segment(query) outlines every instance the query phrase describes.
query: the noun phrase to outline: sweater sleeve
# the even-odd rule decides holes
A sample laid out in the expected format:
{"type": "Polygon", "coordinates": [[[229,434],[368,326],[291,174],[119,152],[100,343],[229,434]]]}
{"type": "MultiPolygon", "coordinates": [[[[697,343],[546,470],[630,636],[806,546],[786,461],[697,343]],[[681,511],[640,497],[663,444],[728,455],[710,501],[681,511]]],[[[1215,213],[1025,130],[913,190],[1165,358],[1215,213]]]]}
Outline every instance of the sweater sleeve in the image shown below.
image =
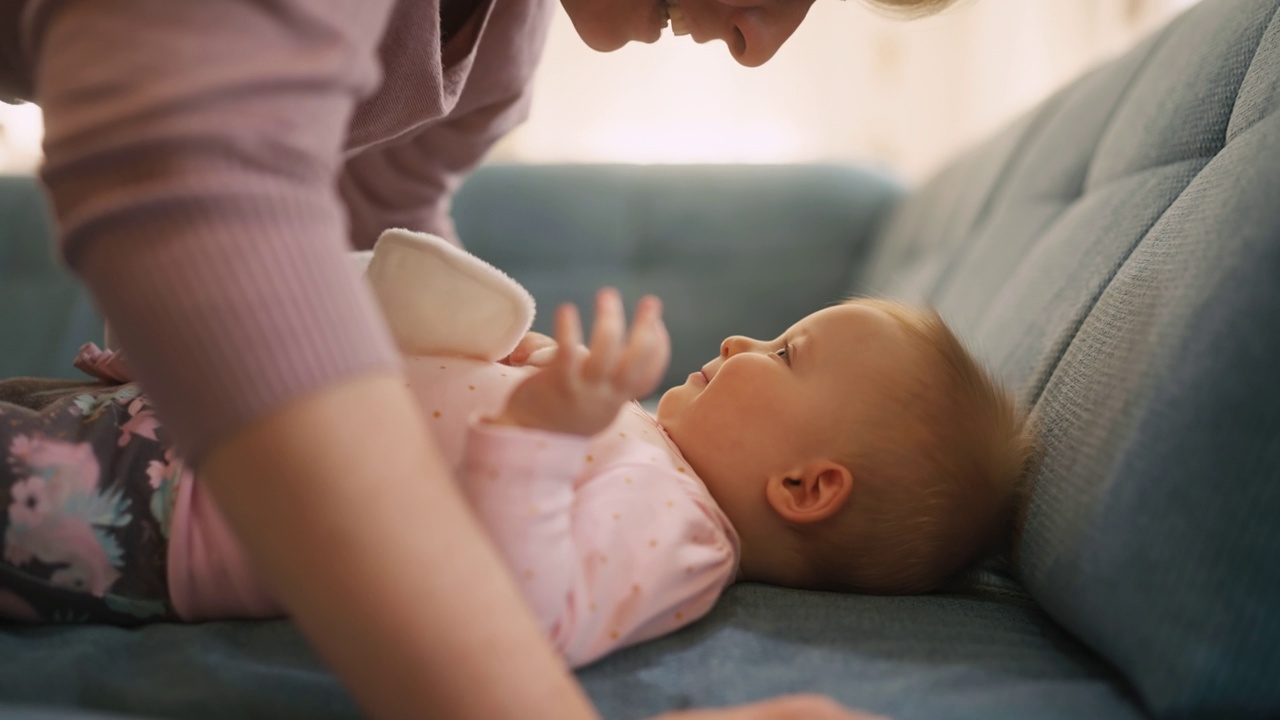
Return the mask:
{"type": "Polygon", "coordinates": [[[638,462],[616,463],[594,472],[585,439],[513,428],[472,425],[462,473],[472,502],[549,637],[573,668],[582,666],[621,648],[674,631],[707,613],[736,573],[737,551],[733,541],[670,468],[638,462]],[[575,488],[575,480],[585,468],[590,477],[575,488]]]}
{"type": "Polygon", "coordinates": [[[374,304],[345,259],[347,221],[335,188],[346,128],[357,101],[374,90],[381,76],[375,52],[392,0],[368,0],[318,3],[296,0],[31,0],[22,21],[26,48],[35,69],[35,94],[46,116],[44,178],[60,228],[63,257],[89,288],[188,459],[195,461],[229,432],[280,404],[349,376],[393,368],[398,358],[374,304]]]}
{"type": "Polygon", "coordinates": [[[434,234],[460,244],[450,213],[450,200],[466,174],[476,167],[497,140],[526,119],[529,107],[530,91],[526,84],[518,91],[476,109],[428,126],[402,140],[365,151],[349,160],[340,178],[339,189],[351,214],[351,241],[355,248],[370,248],[385,228],[401,228],[434,234]]]}

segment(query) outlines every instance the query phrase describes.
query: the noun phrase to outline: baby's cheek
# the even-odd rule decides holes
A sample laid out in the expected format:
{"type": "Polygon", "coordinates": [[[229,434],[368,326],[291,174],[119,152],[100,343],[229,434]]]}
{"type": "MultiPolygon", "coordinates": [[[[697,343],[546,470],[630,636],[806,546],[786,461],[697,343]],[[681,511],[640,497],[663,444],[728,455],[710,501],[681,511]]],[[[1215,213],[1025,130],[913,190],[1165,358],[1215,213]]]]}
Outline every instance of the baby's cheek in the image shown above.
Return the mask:
{"type": "Polygon", "coordinates": [[[657,421],[665,426],[679,423],[683,417],[692,395],[689,388],[685,386],[678,386],[668,390],[660,397],[657,407],[657,421]]]}
{"type": "Polygon", "coordinates": [[[794,398],[788,398],[775,384],[767,379],[759,379],[748,373],[739,373],[738,377],[732,378],[732,383],[727,382],[719,386],[709,385],[704,395],[705,404],[724,417],[744,422],[756,418],[774,415],[786,411],[786,405],[794,398]]]}

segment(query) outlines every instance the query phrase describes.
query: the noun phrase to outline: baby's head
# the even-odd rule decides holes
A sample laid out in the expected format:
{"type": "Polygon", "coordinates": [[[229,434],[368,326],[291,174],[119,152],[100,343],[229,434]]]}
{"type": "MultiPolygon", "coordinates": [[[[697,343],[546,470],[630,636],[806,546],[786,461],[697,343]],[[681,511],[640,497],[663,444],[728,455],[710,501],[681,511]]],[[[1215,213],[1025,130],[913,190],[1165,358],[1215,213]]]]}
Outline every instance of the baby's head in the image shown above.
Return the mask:
{"type": "Polygon", "coordinates": [[[719,356],[660,399],[658,419],[738,530],[742,540],[741,578],[797,587],[893,594],[930,591],[1005,540],[1011,518],[1015,485],[1031,448],[1027,425],[1010,398],[978,365],[935,312],[881,300],[858,299],[808,315],[775,340],[725,339],[719,356]]]}

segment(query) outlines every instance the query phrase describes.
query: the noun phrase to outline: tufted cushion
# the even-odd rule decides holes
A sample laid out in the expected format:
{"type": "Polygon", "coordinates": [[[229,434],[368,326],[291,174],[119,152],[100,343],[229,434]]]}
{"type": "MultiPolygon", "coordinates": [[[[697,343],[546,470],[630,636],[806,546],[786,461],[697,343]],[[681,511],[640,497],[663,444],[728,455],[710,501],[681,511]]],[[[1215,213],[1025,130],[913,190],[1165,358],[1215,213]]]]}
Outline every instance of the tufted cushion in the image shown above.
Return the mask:
{"type": "Polygon", "coordinates": [[[69,364],[81,342],[101,339],[101,326],[92,304],[69,273],[57,263],[51,243],[52,225],[44,195],[30,177],[0,176],[0,350],[0,378],[24,375],[59,377],[84,377],[69,364]]]}
{"type": "MultiPolygon", "coordinates": [[[[1140,717],[1134,698],[1161,717],[1280,717],[1277,602],[1280,439],[1280,321],[1280,152],[1277,0],[1207,0],[1164,32],[1060,93],[907,199],[879,234],[872,230],[897,191],[881,182],[837,169],[494,168],[474,176],[458,200],[459,225],[471,246],[533,287],[543,303],[584,298],[601,281],[664,295],[677,344],[693,352],[681,369],[708,356],[697,339],[741,331],[764,334],[839,293],[842,286],[935,303],[1035,409],[1045,432],[1016,570],[1037,603],[999,572],[978,573],[944,595],[884,599],[735,585],[707,618],[683,632],[620,652],[579,675],[606,717],[624,719],[692,705],[736,702],[806,688],[900,719],[1140,717]]],[[[154,625],[135,632],[106,627],[0,628],[0,700],[84,706],[175,717],[282,716],[351,718],[351,701],[287,624],[154,625]]],[[[53,266],[42,243],[15,255],[0,237],[0,294],[53,266]]],[[[55,303],[16,304],[0,295],[0,328],[55,303]]],[[[38,194],[6,191],[5,222],[38,194]]]]}
{"type": "Polygon", "coordinates": [[[1028,589],[1053,617],[1120,668],[1156,716],[1273,717],[1280,715],[1280,254],[1280,30],[1276,0],[1207,0],[1125,56],[1080,80],[955,165],[904,203],[887,228],[865,277],[876,278],[874,289],[905,299],[932,301],[1014,386],[1042,427],[1042,457],[1034,474],[1017,569],[1028,589]]]}
{"type": "Polygon", "coordinates": [[[720,341],[731,333],[770,338],[806,314],[835,299],[843,289],[850,268],[863,262],[879,219],[902,190],[880,175],[859,168],[835,166],[613,166],[486,167],[470,177],[453,202],[459,233],[470,250],[511,274],[539,300],[535,329],[550,333],[554,306],[565,301],[577,302],[589,329],[593,293],[602,285],[616,285],[630,303],[646,292],[662,297],[674,354],[663,386],[677,385],[718,353],[720,341]]]}

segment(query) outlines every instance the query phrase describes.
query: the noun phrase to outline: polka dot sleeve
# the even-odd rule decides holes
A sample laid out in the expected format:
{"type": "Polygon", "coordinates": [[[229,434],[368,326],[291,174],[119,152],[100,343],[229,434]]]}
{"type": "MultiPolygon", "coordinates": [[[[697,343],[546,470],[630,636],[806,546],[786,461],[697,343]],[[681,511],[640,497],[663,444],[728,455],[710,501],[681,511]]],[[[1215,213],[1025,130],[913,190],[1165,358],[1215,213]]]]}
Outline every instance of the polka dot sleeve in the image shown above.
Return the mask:
{"type": "Polygon", "coordinates": [[[489,424],[475,419],[468,430],[461,475],[468,500],[496,544],[546,632],[551,633],[572,584],[572,567],[568,559],[573,555],[572,516],[574,479],[582,469],[588,440],[583,437],[489,424]]]}
{"type": "Polygon", "coordinates": [[[665,462],[645,462],[652,452],[623,453],[607,458],[593,457],[584,438],[474,423],[470,430],[463,473],[469,498],[494,538],[546,633],[572,666],[582,666],[617,649],[674,631],[704,615],[735,576],[738,556],[736,537],[699,483],[665,462]]]}
{"type": "Polygon", "coordinates": [[[575,493],[573,515],[575,574],[565,607],[551,639],[574,667],[582,666],[618,649],[672,632],[707,614],[737,572],[738,540],[710,499],[696,482],[665,463],[618,463],[600,468],[575,493]]]}

